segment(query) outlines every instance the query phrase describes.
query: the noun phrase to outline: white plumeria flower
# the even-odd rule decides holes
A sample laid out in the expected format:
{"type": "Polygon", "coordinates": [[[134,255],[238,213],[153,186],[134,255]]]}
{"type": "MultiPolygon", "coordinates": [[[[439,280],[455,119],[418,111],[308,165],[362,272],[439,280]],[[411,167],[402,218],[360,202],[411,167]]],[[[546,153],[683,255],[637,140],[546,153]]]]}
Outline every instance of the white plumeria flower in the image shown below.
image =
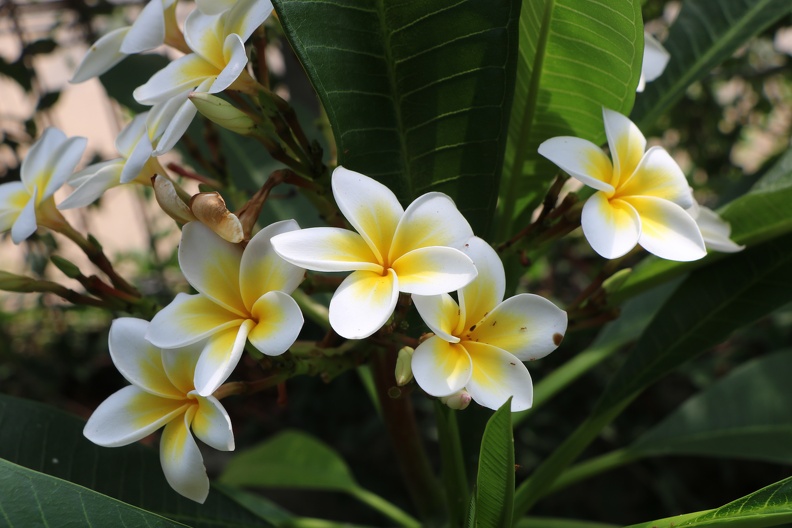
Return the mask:
{"type": "Polygon", "coordinates": [[[739,252],[746,246],[737,244],[730,239],[731,231],[731,227],[729,223],[724,220],[714,211],[695,202],[687,211],[693,218],[696,222],[702,234],[707,249],[715,251],[730,253],[739,252]]]}
{"type": "Polygon", "coordinates": [[[666,49],[648,32],[644,32],[644,48],[641,75],[636,92],[642,92],[645,88],[646,83],[657,79],[664,71],[670,59],[670,55],[666,49]]]}
{"type": "Polygon", "coordinates": [[[332,174],[332,190],[339,209],[357,232],[331,227],[305,229],[274,237],[272,242],[276,252],[289,262],[307,269],[326,272],[353,271],[336,290],[329,305],[329,319],[332,327],[341,336],[350,339],[361,339],[371,335],[384,325],[393,312],[400,292],[432,295],[455,290],[470,282],[476,275],[476,269],[469,257],[458,249],[473,235],[472,229],[448,196],[435,192],[424,194],[404,210],[392,191],[373,179],[339,166],[332,174]]]}
{"type": "MultiPolygon", "coordinates": [[[[160,350],[143,339],[149,323],[143,320],[131,318],[121,318],[113,321],[109,334],[109,350],[113,362],[125,379],[132,384],[114,393],[97,408],[86,424],[83,434],[91,441],[106,448],[124,446],[144,438],[164,426],[160,447],[160,459],[166,479],[172,488],[180,494],[202,504],[209,493],[209,482],[200,451],[190,431],[209,446],[222,451],[234,451],[234,441],[230,418],[218,400],[211,395],[201,396],[195,389],[192,376],[202,349],[198,345],[172,350],[160,350]]],[[[213,392],[226,378],[221,378],[208,392],[213,392]]]]}
{"type": "Polygon", "coordinates": [[[0,185],[0,232],[11,230],[11,236],[14,243],[18,244],[32,235],[38,227],[39,223],[45,224],[60,223],[63,219],[55,208],[53,195],[67,180],[80,160],[87,143],[86,139],[81,137],[69,138],[61,131],[55,128],[48,128],[30,149],[20,167],[21,181],[7,183],[0,185]]]}
{"type": "Polygon", "coordinates": [[[471,256],[479,271],[477,277],[469,284],[458,291],[459,304],[448,294],[433,296],[412,295],[412,299],[420,315],[435,335],[422,342],[415,350],[412,361],[412,372],[418,385],[430,395],[444,397],[457,393],[463,389],[480,405],[496,410],[512,396],[511,411],[519,411],[532,407],[533,389],[530,374],[522,362],[542,358],[557,348],[567,328],[567,314],[549,301],[534,294],[519,294],[503,301],[505,289],[505,275],[503,266],[496,252],[482,239],[474,236],[466,246],[466,253],[471,256]]]}
{"type": "Polygon", "coordinates": [[[199,10],[208,15],[213,15],[221,13],[233,7],[237,2],[237,0],[196,0],[196,5],[199,10]]]}
{"type": "Polygon", "coordinates": [[[581,224],[586,238],[596,252],[606,258],[613,259],[624,255],[638,244],[651,253],[668,260],[687,261],[701,259],[706,253],[704,242],[696,223],[685,210],[693,204],[692,193],[683,173],[671,156],[661,147],[646,148],[646,140],[634,123],[617,112],[603,108],[605,128],[613,162],[594,143],[575,137],[555,137],[544,142],[538,147],[540,153],[575,178],[598,191],[587,200],[582,211],[581,224]]]}
{"type": "Polygon", "coordinates": [[[103,36],[91,46],[70,80],[73,83],[80,83],[104,73],[117,64],[127,56],[156,48],[164,43],[168,32],[179,31],[175,24],[175,16],[176,0],[151,0],[142,10],[132,25],[116,29],[103,36]]]}
{"type": "Polygon", "coordinates": [[[153,318],[146,337],[153,345],[165,348],[176,348],[208,339],[195,369],[195,388],[203,396],[210,395],[220,380],[225,379],[238,363],[247,340],[262,354],[273,356],[282,354],[294,343],[303,325],[302,314],[296,302],[290,295],[304,278],[304,270],[285,262],[273,251],[270,239],[275,235],[300,229],[294,219],[275,223],[263,229],[251,239],[244,251],[240,245],[227,242],[198,221],[184,225],[179,252],[179,264],[187,280],[199,293],[194,295],[181,293],[153,318]]]}
{"type": "Polygon", "coordinates": [[[185,98],[191,92],[217,93],[230,87],[242,73],[248,61],[244,43],[272,12],[271,0],[239,0],[231,9],[212,15],[205,14],[199,10],[194,11],[186,18],[184,34],[185,40],[192,52],[174,61],[151,77],[148,82],[134,91],[134,98],[142,104],[154,104],[174,97],[185,98]]]}

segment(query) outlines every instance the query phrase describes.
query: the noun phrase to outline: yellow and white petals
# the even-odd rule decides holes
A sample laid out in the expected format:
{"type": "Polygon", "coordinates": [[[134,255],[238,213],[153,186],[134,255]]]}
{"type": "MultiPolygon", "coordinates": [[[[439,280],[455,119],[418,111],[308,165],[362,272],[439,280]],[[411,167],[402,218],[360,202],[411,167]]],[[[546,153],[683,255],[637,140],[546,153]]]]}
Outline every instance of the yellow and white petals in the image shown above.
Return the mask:
{"type": "Polygon", "coordinates": [[[384,325],[392,314],[398,300],[399,288],[399,280],[393,269],[388,269],[385,275],[369,271],[356,271],[351,274],[343,281],[334,294],[329,305],[329,321],[333,329],[340,335],[348,339],[362,339],[371,335],[384,325]]]}
{"type": "Polygon", "coordinates": [[[450,343],[457,343],[461,340],[453,334],[459,334],[462,326],[464,326],[465,321],[462,317],[461,309],[449,294],[445,293],[444,294],[427,296],[417,295],[412,295],[412,300],[416,307],[421,317],[433,333],[450,343]]]}
{"type": "Polygon", "coordinates": [[[0,233],[11,229],[21,210],[29,202],[30,198],[29,194],[22,182],[16,181],[0,185],[0,233]]]}
{"type": "Polygon", "coordinates": [[[215,333],[208,339],[195,368],[194,383],[197,393],[203,396],[211,395],[232,372],[238,363],[244,350],[244,347],[250,332],[257,324],[253,321],[248,319],[225,330],[215,333]]]}
{"type": "Polygon", "coordinates": [[[477,271],[470,258],[458,249],[440,246],[431,246],[413,250],[399,257],[391,263],[391,268],[399,278],[399,290],[408,293],[423,295],[434,295],[458,289],[467,284],[476,276],[477,271]]]}
{"type": "MultiPolygon", "coordinates": [[[[459,249],[473,236],[473,231],[465,218],[457,209],[452,199],[446,195],[436,192],[430,192],[415,199],[405,211],[396,228],[393,238],[393,242],[388,253],[388,260],[392,262],[414,250],[431,247],[449,247],[459,249]]],[[[467,257],[460,260],[467,263],[467,257]]]]}
{"type": "Polygon", "coordinates": [[[466,387],[470,380],[474,367],[471,358],[463,344],[450,343],[438,336],[432,336],[418,346],[413,354],[412,365],[413,376],[421,388],[430,395],[440,397],[450,395],[466,387]]]}
{"type": "Polygon", "coordinates": [[[225,330],[239,327],[246,318],[243,314],[230,311],[205,295],[199,294],[193,295],[179,293],[172,302],[155,315],[151,322],[146,338],[158,347],[170,349],[188,345],[200,341],[225,330]]]}
{"type": "Polygon", "coordinates": [[[240,264],[240,286],[244,305],[253,312],[257,311],[255,305],[260,298],[269,292],[278,291],[290,294],[297,288],[304,278],[304,269],[287,262],[277,255],[271,241],[273,237],[279,234],[300,232],[298,223],[293,220],[286,220],[271,224],[260,231],[251,239],[244,251],[240,264]]]}
{"type": "Polygon", "coordinates": [[[37,188],[34,187],[29,199],[17,216],[11,228],[11,238],[14,243],[18,244],[30,237],[38,228],[37,222],[36,207],[38,203],[38,198],[40,194],[37,188]]]}
{"type": "Polygon", "coordinates": [[[219,14],[231,8],[236,4],[237,0],[196,0],[196,7],[205,14],[210,15],[214,15],[219,14]]]}
{"type": "Polygon", "coordinates": [[[292,345],[298,337],[304,321],[301,310],[291,296],[281,291],[270,291],[258,298],[250,312],[258,323],[248,336],[248,338],[255,348],[266,355],[273,356],[280,355],[292,345]]]}
{"type": "Polygon", "coordinates": [[[165,428],[162,435],[160,449],[160,460],[164,475],[170,486],[180,494],[198,503],[203,503],[208,495],[210,486],[206,471],[200,451],[190,431],[190,424],[194,410],[190,409],[181,419],[171,421],[165,428]]]}
{"type": "Polygon", "coordinates": [[[650,252],[667,259],[686,261],[702,258],[706,253],[702,237],[697,227],[678,213],[693,204],[692,193],[680,168],[667,152],[659,147],[654,147],[645,152],[646,140],[634,123],[620,113],[603,108],[603,117],[613,161],[612,166],[602,153],[595,155],[590,142],[568,137],[551,138],[540,145],[538,152],[579,180],[598,190],[584,205],[581,222],[584,234],[594,250],[605,258],[618,258],[630,251],[637,243],[650,252]]]}
{"type": "Polygon", "coordinates": [[[646,83],[655,80],[662,74],[670,59],[670,55],[666,49],[648,32],[644,32],[644,49],[641,75],[636,92],[643,92],[646,83]]]}
{"type": "Polygon", "coordinates": [[[461,312],[459,317],[458,324],[454,331],[459,334],[465,330],[464,325],[465,321],[480,321],[502,301],[505,294],[506,283],[504,267],[498,255],[487,242],[478,237],[473,237],[464,244],[463,250],[474,262],[478,271],[477,278],[458,291],[461,312]]]}
{"type": "Polygon", "coordinates": [[[367,243],[358,233],[344,229],[329,227],[319,227],[306,229],[290,233],[286,236],[277,236],[273,238],[272,242],[276,252],[289,262],[301,267],[317,271],[330,272],[364,270],[382,274],[383,268],[367,243]]]}
{"type": "Polygon", "coordinates": [[[687,211],[693,218],[697,224],[703,237],[707,249],[722,252],[731,253],[741,251],[746,246],[737,244],[730,239],[731,233],[731,228],[730,224],[721,218],[717,213],[710,209],[695,203],[687,211]]]}
{"type": "Polygon", "coordinates": [[[491,409],[498,409],[512,396],[511,409],[513,413],[531,408],[533,397],[533,389],[531,377],[525,365],[511,354],[495,346],[483,343],[473,342],[466,342],[465,347],[472,359],[473,371],[469,381],[466,385],[466,390],[478,404],[491,409]]]}

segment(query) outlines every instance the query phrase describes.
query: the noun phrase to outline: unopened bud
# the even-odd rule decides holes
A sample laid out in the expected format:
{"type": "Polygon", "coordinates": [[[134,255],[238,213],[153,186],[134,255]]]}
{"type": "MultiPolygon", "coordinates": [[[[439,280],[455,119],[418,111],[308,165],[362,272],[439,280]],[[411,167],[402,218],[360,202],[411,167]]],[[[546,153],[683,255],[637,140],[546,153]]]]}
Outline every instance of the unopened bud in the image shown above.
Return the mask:
{"type": "Polygon", "coordinates": [[[0,271],[0,290],[6,291],[23,293],[39,291],[36,287],[37,281],[31,278],[14,274],[6,271],[0,271]]]}
{"type": "Polygon", "coordinates": [[[234,243],[240,243],[244,238],[244,234],[243,227],[238,217],[229,211],[226,206],[225,202],[218,192],[204,192],[193,196],[190,203],[190,208],[195,217],[217,234],[227,241],[234,243]]]}
{"type": "Polygon", "coordinates": [[[216,96],[205,93],[198,92],[194,92],[189,95],[190,99],[202,115],[211,121],[224,128],[241,135],[249,135],[255,130],[256,124],[252,118],[228,102],[216,96]]]}
{"type": "Polygon", "coordinates": [[[156,200],[165,213],[178,222],[184,224],[196,219],[188,206],[177,193],[173,183],[168,178],[155,174],[152,178],[152,184],[154,191],[156,200]]]}
{"type": "Polygon", "coordinates": [[[468,392],[464,389],[463,389],[453,394],[445,397],[441,397],[439,400],[453,410],[463,410],[468,407],[472,399],[468,392]]]}
{"type": "Polygon", "coordinates": [[[413,348],[406,346],[399,350],[396,363],[395,372],[396,384],[401,387],[405,385],[413,379],[413,375],[411,367],[411,363],[414,350],[413,348]]]}
{"type": "Polygon", "coordinates": [[[624,283],[632,272],[632,268],[625,268],[615,273],[604,281],[602,285],[603,290],[608,293],[612,293],[619,290],[624,283]]]}
{"type": "Polygon", "coordinates": [[[50,259],[55,266],[68,277],[74,279],[81,276],[82,274],[78,266],[64,258],[60,257],[56,255],[52,255],[50,259]]]}

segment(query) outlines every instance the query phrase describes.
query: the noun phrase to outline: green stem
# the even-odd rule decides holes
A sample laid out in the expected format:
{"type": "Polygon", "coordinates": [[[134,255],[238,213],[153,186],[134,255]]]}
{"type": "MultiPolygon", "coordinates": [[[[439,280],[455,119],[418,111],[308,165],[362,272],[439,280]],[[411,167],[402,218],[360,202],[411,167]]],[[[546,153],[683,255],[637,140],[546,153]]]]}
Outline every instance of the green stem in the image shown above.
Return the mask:
{"type": "Polygon", "coordinates": [[[326,331],[331,328],[329,321],[329,312],[327,307],[316,301],[303,291],[297,288],[292,294],[292,296],[305,316],[326,331]]]}
{"type": "Polygon", "coordinates": [[[349,493],[359,500],[386,516],[390,519],[398,524],[398,526],[410,528],[420,528],[421,523],[417,520],[396,506],[374,493],[361,487],[357,487],[349,490],[349,493]]]}
{"type": "Polygon", "coordinates": [[[442,465],[442,474],[446,493],[446,497],[449,513],[450,527],[461,526],[465,517],[469,502],[469,488],[457,419],[456,412],[436,399],[434,404],[439,436],[440,450],[442,465]]]}
{"type": "Polygon", "coordinates": [[[550,488],[546,494],[554,493],[573,484],[591,477],[603,472],[625,465],[641,458],[641,455],[626,449],[619,449],[603,455],[595,457],[575,465],[563,472],[550,488]]]}

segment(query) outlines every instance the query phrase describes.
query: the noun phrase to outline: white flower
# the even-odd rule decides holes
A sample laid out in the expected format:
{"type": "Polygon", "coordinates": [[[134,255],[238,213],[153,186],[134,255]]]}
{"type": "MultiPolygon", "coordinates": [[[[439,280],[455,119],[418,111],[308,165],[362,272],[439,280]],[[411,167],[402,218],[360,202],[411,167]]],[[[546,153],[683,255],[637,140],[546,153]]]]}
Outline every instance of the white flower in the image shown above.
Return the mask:
{"type": "Polygon", "coordinates": [[[646,140],[639,130],[627,117],[608,109],[603,109],[604,124],[613,162],[593,143],[576,137],[556,137],[543,142],[539,147],[539,152],[575,178],[598,191],[588,199],[583,208],[581,222],[584,234],[594,250],[604,258],[617,258],[629,252],[637,243],[649,252],[666,259],[681,261],[697,260],[706,254],[704,242],[696,223],[685,210],[693,204],[692,194],[682,171],[668,153],[660,147],[653,147],[646,151],[646,140]]]}
{"type": "Polygon", "coordinates": [[[737,244],[730,239],[731,231],[731,227],[729,223],[725,221],[714,211],[695,202],[687,211],[693,218],[696,222],[702,234],[707,249],[715,251],[730,253],[741,251],[746,246],[737,244]]]}
{"type": "Polygon", "coordinates": [[[636,92],[643,92],[646,84],[658,78],[663,72],[669,62],[670,56],[666,49],[648,32],[644,32],[644,48],[641,75],[636,92]]]}
{"type": "Polygon", "coordinates": [[[340,210],[357,232],[331,227],[305,229],[274,237],[272,242],[276,252],[286,260],[306,269],[328,272],[355,271],[343,281],[331,299],[329,309],[330,324],[338,334],[349,339],[360,339],[371,335],[384,325],[393,312],[400,292],[432,295],[455,290],[470,282],[477,273],[471,259],[458,249],[472,236],[472,230],[451,199],[442,193],[428,193],[418,198],[404,211],[396,197],[387,187],[361,174],[339,167],[332,174],[333,194],[340,210]]]}
{"type": "Polygon", "coordinates": [[[433,296],[412,295],[413,300],[420,315],[435,335],[421,343],[415,350],[412,361],[412,371],[417,384],[430,395],[443,397],[455,394],[464,389],[480,405],[496,410],[512,396],[511,411],[524,410],[532,406],[533,392],[531,377],[522,361],[534,360],[545,356],[557,348],[567,328],[567,314],[549,301],[533,294],[520,294],[503,301],[505,289],[505,275],[502,263],[494,250],[482,239],[473,237],[466,246],[466,251],[476,264],[478,275],[473,281],[458,292],[459,304],[448,294],[433,296]]]}
{"type": "Polygon", "coordinates": [[[244,250],[240,245],[227,242],[198,221],[184,225],[179,253],[180,267],[188,281],[199,293],[194,295],[180,294],[152,319],[146,338],[157,347],[167,348],[181,347],[206,339],[206,343],[195,370],[195,386],[199,395],[210,395],[220,380],[225,379],[238,363],[247,340],[263,354],[274,356],[284,353],[294,343],[303,325],[302,314],[296,302],[290,295],[304,278],[303,270],[284,261],[272,249],[270,238],[274,235],[300,229],[293,219],[272,224],[255,235],[244,250]]]}
{"type": "Polygon", "coordinates": [[[13,242],[18,244],[33,234],[40,223],[45,224],[63,221],[54,205],[53,195],[65,182],[79,162],[88,140],[78,137],[69,139],[63,132],[55,128],[48,128],[34,144],[21,164],[21,181],[7,183],[0,185],[0,232],[10,230],[13,242]]]}
{"type": "Polygon", "coordinates": [[[192,500],[203,503],[209,493],[209,483],[201,454],[191,432],[208,445],[218,450],[229,451],[234,450],[234,439],[229,417],[219,401],[210,395],[226,378],[218,378],[213,386],[206,387],[208,394],[203,396],[196,391],[193,382],[193,375],[201,350],[200,345],[171,350],[161,350],[143,340],[149,323],[143,320],[131,318],[122,318],[114,321],[109,332],[109,348],[113,362],[123,376],[132,384],[114,393],[97,408],[85,425],[84,434],[90,441],[105,447],[123,446],[144,438],[164,426],[160,447],[160,459],[166,479],[174,490],[192,500]]]}

